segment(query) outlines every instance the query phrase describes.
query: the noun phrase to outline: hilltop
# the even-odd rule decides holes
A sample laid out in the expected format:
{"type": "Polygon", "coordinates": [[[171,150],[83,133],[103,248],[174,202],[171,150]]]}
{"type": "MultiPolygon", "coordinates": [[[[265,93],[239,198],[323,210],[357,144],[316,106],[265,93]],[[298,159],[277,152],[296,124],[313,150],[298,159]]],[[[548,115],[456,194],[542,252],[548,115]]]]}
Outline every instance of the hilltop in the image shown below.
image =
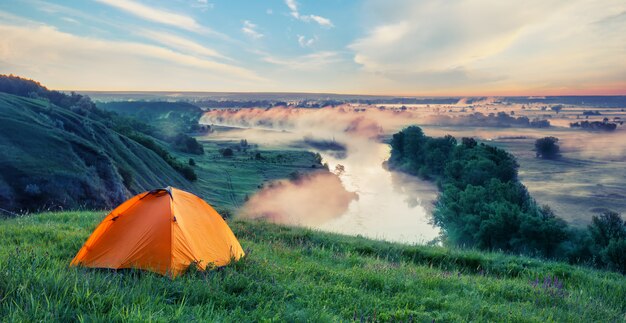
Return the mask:
{"type": "Polygon", "coordinates": [[[192,184],[171,166],[172,162],[165,159],[155,151],[138,142],[115,130],[113,121],[110,116],[95,108],[89,99],[75,94],[70,95],[48,90],[35,82],[14,77],[2,77],[0,84],[0,151],[0,206],[11,211],[38,210],[50,208],[105,208],[112,207],[122,202],[132,194],[162,186],[171,185],[187,188],[192,184]]]}
{"type": "Polygon", "coordinates": [[[248,255],[242,261],[211,272],[189,272],[173,280],[148,272],[127,270],[115,271],[67,267],[70,261],[97,223],[105,216],[105,212],[65,212],[37,214],[5,220],[0,230],[0,321],[58,321],[81,320],[125,321],[130,320],[151,321],[250,321],[267,320],[296,321],[338,321],[345,320],[438,322],[443,321],[514,321],[537,322],[555,321],[610,322],[622,321],[626,312],[626,280],[619,274],[528,258],[485,252],[397,244],[257,222],[233,221],[229,223],[248,255]]]}

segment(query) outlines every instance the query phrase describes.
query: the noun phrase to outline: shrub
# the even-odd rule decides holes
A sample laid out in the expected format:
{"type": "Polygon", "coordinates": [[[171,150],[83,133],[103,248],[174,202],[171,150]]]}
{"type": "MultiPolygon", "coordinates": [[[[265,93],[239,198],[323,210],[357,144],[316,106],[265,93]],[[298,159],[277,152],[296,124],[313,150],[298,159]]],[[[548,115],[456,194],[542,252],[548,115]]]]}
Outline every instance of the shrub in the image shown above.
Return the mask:
{"type": "Polygon", "coordinates": [[[221,149],[220,151],[223,157],[232,157],[234,154],[233,150],[230,148],[224,148],[226,149],[221,149]]]}
{"type": "Polygon", "coordinates": [[[551,137],[547,137],[541,138],[536,140],[535,145],[536,156],[541,157],[545,159],[553,159],[559,156],[560,147],[557,144],[559,140],[558,138],[550,136],[551,137]]]}

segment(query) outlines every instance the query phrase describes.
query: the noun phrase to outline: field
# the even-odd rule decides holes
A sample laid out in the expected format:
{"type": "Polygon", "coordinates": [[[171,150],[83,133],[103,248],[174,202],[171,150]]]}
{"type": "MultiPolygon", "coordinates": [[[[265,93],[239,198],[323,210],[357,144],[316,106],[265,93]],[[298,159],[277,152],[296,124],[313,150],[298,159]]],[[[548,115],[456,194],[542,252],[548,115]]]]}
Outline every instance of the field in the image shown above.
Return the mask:
{"type": "Polygon", "coordinates": [[[209,137],[198,137],[204,148],[206,154],[196,155],[177,153],[177,159],[186,160],[193,158],[196,164],[194,169],[198,176],[194,191],[224,215],[232,214],[245,203],[246,199],[259,190],[260,186],[274,180],[287,178],[294,172],[308,172],[322,169],[322,166],[313,153],[300,149],[290,149],[286,147],[277,148],[271,147],[260,147],[251,142],[247,148],[242,148],[239,141],[231,140],[216,140],[209,137]],[[234,156],[224,157],[219,149],[231,148],[234,156]]]}
{"type": "Polygon", "coordinates": [[[591,217],[610,209],[626,215],[626,189],[623,185],[626,181],[626,161],[611,161],[589,158],[575,151],[565,152],[561,158],[554,160],[544,160],[536,157],[533,151],[534,145],[534,139],[501,139],[492,143],[512,153],[517,157],[520,167],[520,179],[528,188],[533,197],[542,204],[548,204],[561,217],[578,226],[586,226],[590,221],[591,217]]]}
{"type": "Polygon", "coordinates": [[[411,320],[420,322],[445,321],[506,321],[543,322],[547,321],[616,322],[626,320],[626,280],[618,274],[493,253],[453,250],[436,247],[402,245],[255,222],[230,222],[231,227],[248,253],[242,261],[212,272],[189,272],[174,280],[146,272],[128,270],[116,271],[68,267],[69,262],[106,212],[65,212],[36,214],[4,220],[0,229],[0,321],[178,321],[201,320],[224,321],[268,321],[411,320]]]}

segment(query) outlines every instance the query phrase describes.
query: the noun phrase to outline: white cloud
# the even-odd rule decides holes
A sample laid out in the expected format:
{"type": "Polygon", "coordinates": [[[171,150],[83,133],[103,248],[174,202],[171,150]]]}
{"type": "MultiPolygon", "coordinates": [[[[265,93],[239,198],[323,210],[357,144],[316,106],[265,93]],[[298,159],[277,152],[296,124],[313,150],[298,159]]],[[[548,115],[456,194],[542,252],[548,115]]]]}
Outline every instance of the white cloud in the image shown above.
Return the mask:
{"type": "Polygon", "coordinates": [[[212,3],[210,3],[206,0],[196,0],[194,1],[192,0],[191,7],[194,8],[199,9],[203,12],[207,11],[208,9],[212,9],[214,8],[214,4],[212,3]]]}
{"type": "Polygon", "coordinates": [[[292,13],[292,16],[295,12],[295,17],[297,18],[299,14],[298,13],[297,2],[296,4],[295,0],[285,0],[285,3],[288,7],[292,13]]]}
{"type": "Polygon", "coordinates": [[[343,61],[337,52],[329,51],[321,51],[310,54],[297,57],[275,57],[264,53],[263,61],[292,70],[303,70],[301,71],[323,70],[333,64],[343,61]]]}
{"type": "Polygon", "coordinates": [[[320,16],[314,15],[309,15],[307,16],[302,16],[301,19],[308,22],[310,20],[312,20],[316,22],[320,25],[324,27],[332,27],[334,26],[331,21],[331,20],[320,16]]]}
{"type": "Polygon", "coordinates": [[[305,36],[301,35],[298,35],[298,42],[301,47],[310,47],[317,41],[317,37],[308,38],[308,40],[305,36]]]}
{"type": "Polygon", "coordinates": [[[75,89],[125,89],[130,90],[205,89],[224,90],[226,86],[233,87],[255,84],[264,79],[249,70],[236,66],[199,58],[162,47],[132,42],[110,41],[78,36],[62,32],[50,26],[14,26],[0,24],[0,34],[4,35],[0,40],[0,72],[16,74],[34,78],[56,88],[75,89]]]}
{"type": "Polygon", "coordinates": [[[74,24],[79,24],[79,22],[75,19],[68,17],[62,17],[61,20],[74,24]]]}
{"type": "Polygon", "coordinates": [[[170,12],[165,10],[154,8],[134,1],[126,0],[95,0],[102,3],[119,9],[143,19],[195,32],[211,32],[211,30],[202,26],[193,18],[185,15],[170,12]]]}
{"type": "Polygon", "coordinates": [[[298,3],[294,0],[285,0],[285,4],[286,4],[290,11],[290,15],[295,18],[302,21],[307,22],[307,23],[312,21],[318,23],[320,26],[330,28],[334,26],[331,20],[327,18],[312,14],[308,15],[301,15],[298,9],[298,3]]]}
{"type": "Polygon", "coordinates": [[[362,66],[363,70],[390,81],[390,86],[397,85],[396,91],[406,91],[418,89],[482,89],[486,91],[503,88],[550,88],[560,83],[567,87],[572,87],[585,82],[596,82],[603,78],[615,78],[616,72],[626,76],[626,37],[622,37],[626,29],[626,18],[617,26],[613,23],[609,29],[593,23],[603,18],[618,15],[626,9],[626,3],[619,0],[592,1],[584,0],[561,1],[555,0],[531,0],[513,3],[496,0],[461,0],[452,2],[431,0],[419,1],[401,1],[392,6],[386,1],[370,1],[368,11],[373,13],[373,18],[369,22],[373,27],[362,37],[352,42],[348,47],[354,51],[354,61],[362,66]]]}
{"type": "Polygon", "coordinates": [[[214,57],[224,59],[231,59],[226,57],[215,50],[188,39],[169,33],[144,29],[139,31],[138,34],[155,41],[163,45],[177,49],[183,52],[189,53],[202,56],[214,57]]]}
{"type": "Polygon", "coordinates": [[[264,35],[261,33],[257,31],[258,27],[257,25],[247,20],[246,19],[243,23],[243,27],[241,29],[245,34],[255,39],[258,39],[263,37],[264,35]]]}

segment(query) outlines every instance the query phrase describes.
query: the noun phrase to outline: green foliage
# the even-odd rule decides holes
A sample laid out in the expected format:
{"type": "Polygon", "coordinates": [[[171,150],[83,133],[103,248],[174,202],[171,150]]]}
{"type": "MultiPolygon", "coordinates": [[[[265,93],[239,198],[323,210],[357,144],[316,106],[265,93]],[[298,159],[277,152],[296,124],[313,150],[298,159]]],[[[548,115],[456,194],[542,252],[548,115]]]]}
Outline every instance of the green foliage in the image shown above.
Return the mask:
{"type": "Polygon", "coordinates": [[[69,94],[49,90],[36,82],[17,77],[0,75],[0,93],[0,106],[0,168],[0,199],[3,208],[15,211],[31,211],[74,208],[90,208],[101,209],[115,206],[134,194],[157,187],[172,185],[188,189],[191,185],[182,175],[190,179],[194,178],[193,170],[186,165],[175,160],[152,140],[152,134],[157,133],[153,127],[134,119],[98,109],[88,97],[73,93],[69,94]],[[142,145],[128,137],[143,138],[142,145]]]}
{"type": "Polygon", "coordinates": [[[190,184],[155,153],[109,127],[106,119],[96,114],[97,108],[86,115],[81,115],[68,108],[60,107],[49,102],[0,93],[0,188],[0,200],[4,209],[21,212],[64,208],[94,208],[98,209],[112,207],[124,201],[131,194],[166,185],[173,185],[187,189],[190,184]],[[34,194],[38,187],[40,194],[34,194]]]}
{"type": "Polygon", "coordinates": [[[40,214],[0,221],[0,321],[7,321],[281,321],[471,321],[519,321],[538,322],[555,321],[620,322],[626,309],[626,282],[621,275],[562,264],[500,254],[422,246],[409,246],[255,222],[232,221],[228,223],[248,254],[243,260],[220,269],[208,272],[190,271],[174,280],[148,272],[136,270],[112,270],[68,267],[69,262],[105,214],[101,212],[65,212],[40,214]]]}
{"type": "Polygon", "coordinates": [[[118,101],[114,102],[100,102],[96,104],[98,108],[105,111],[110,111],[123,116],[138,120],[144,123],[152,125],[157,131],[154,136],[162,140],[169,138],[173,138],[182,133],[187,133],[196,132],[200,130],[198,123],[203,112],[199,107],[187,102],[140,101],[118,101]]]}
{"type": "Polygon", "coordinates": [[[202,145],[196,139],[185,134],[181,133],[174,137],[172,141],[173,148],[179,151],[199,155],[204,154],[204,150],[202,145]]]}
{"type": "MultiPolygon", "coordinates": [[[[433,138],[425,136],[419,127],[411,126],[392,136],[391,144],[392,148],[390,166],[415,175],[436,180],[441,190],[433,216],[433,222],[440,227],[446,242],[459,246],[474,247],[485,250],[497,250],[558,259],[626,272],[624,248],[626,244],[626,225],[617,212],[608,212],[594,218],[587,233],[570,227],[547,206],[539,207],[529,194],[525,186],[518,180],[517,173],[518,165],[514,157],[504,150],[477,142],[471,138],[462,138],[460,146],[453,137],[433,138]]],[[[538,152],[545,156],[553,156],[558,153],[557,138],[547,137],[537,141],[538,152]]]]}
{"type": "Polygon", "coordinates": [[[535,145],[535,149],[537,157],[541,157],[545,159],[553,159],[559,156],[560,147],[557,144],[559,140],[558,138],[549,136],[551,137],[547,137],[541,138],[536,140],[535,145]]]}
{"type": "Polygon", "coordinates": [[[607,211],[600,215],[592,217],[592,223],[587,227],[593,243],[593,247],[598,255],[600,255],[599,260],[607,266],[626,274],[626,221],[622,220],[619,214],[611,211],[607,211]]]}
{"type": "Polygon", "coordinates": [[[232,157],[234,154],[233,150],[230,148],[225,148],[220,151],[223,157],[232,157]]]}
{"type": "Polygon", "coordinates": [[[239,152],[228,158],[222,156],[223,149],[239,145],[240,141],[227,141],[221,140],[217,141],[203,140],[205,155],[190,155],[177,153],[177,157],[193,158],[196,164],[193,168],[200,179],[194,183],[197,188],[194,192],[219,210],[222,215],[237,213],[238,208],[245,202],[245,196],[252,196],[264,184],[275,180],[287,178],[291,172],[297,171],[302,173],[318,171],[321,165],[316,163],[314,153],[307,151],[282,148],[274,150],[260,148],[239,152]],[[318,168],[310,168],[314,164],[318,168]]]}
{"type": "Polygon", "coordinates": [[[621,218],[617,212],[607,211],[600,215],[592,217],[592,222],[589,226],[590,233],[596,245],[605,247],[609,244],[611,240],[616,239],[620,240],[626,238],[626,223],[621,218]]]}
{"type": "Polygon", "coordinates": [[[192,168],[179,161],[168,152],[168,151],[158,144],[151,138],[147,136],[141,134],[137,132],[133,132],[126,135],[140,144],[156,153],[160,157],[169,165],[174,169],[184,176],[187,180],[193,181],[197,180],[197,176],[192,168]]]}

